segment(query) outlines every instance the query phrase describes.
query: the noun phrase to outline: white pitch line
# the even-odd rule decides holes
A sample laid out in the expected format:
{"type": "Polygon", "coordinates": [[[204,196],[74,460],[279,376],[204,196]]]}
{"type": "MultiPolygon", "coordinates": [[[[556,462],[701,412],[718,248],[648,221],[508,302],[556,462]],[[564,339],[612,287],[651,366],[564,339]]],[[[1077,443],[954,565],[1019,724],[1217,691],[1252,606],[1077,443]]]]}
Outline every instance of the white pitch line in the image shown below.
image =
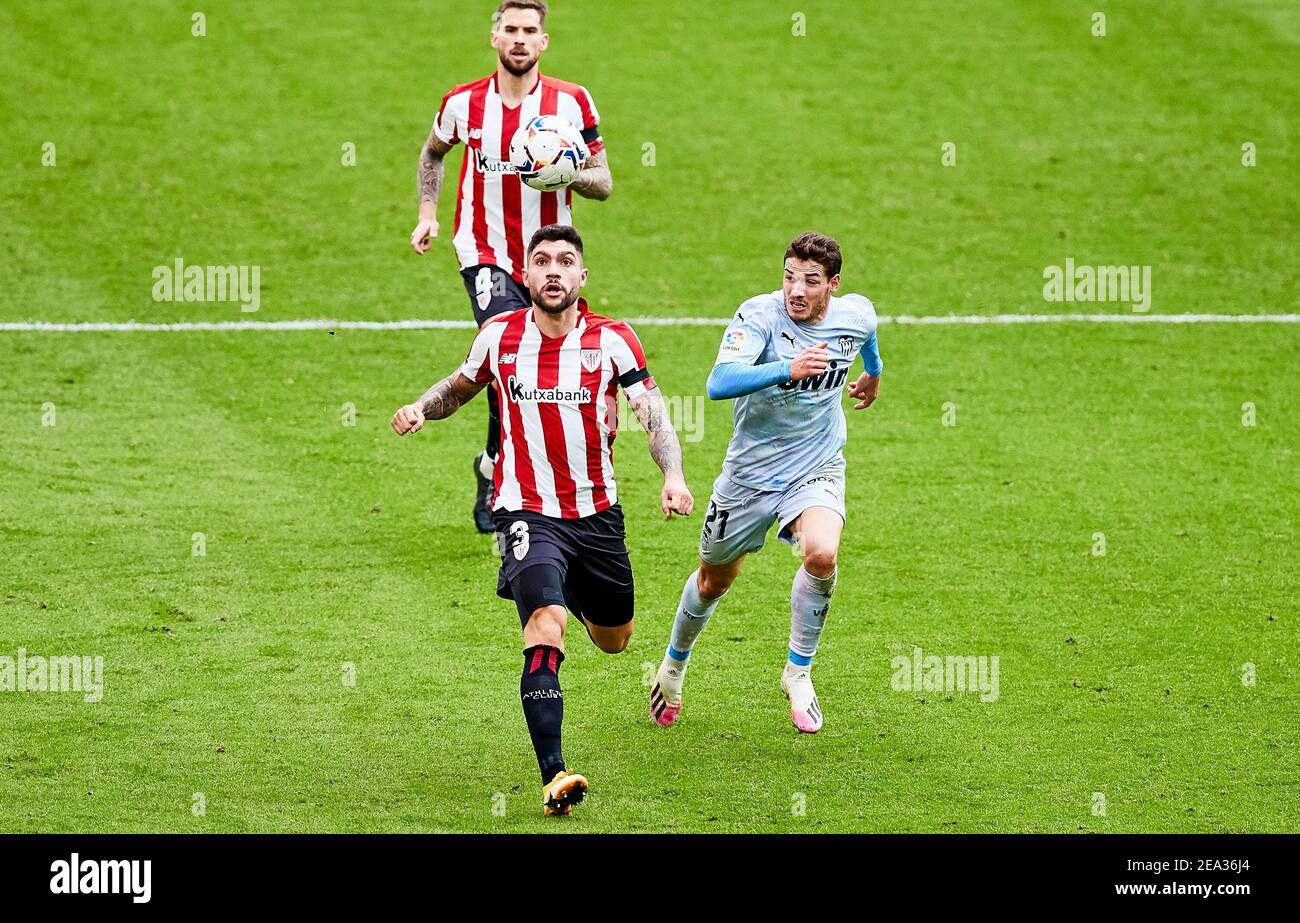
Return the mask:
{"type": "MultiPolygon", "coordinates": [[[[391,321],[350,321],[326,319],[275,320],[205,321],[166,323],[136,322],[0,322],[0,332],[40,332],[63,333],[91,332],[288,331],[357,330],[476,329],[471,320],[440,320],[418,319],[391,321]]],[[[1205,323],[1300,324],[1300,314],[1135,314],[1034,314],[879,316],[879,323],[923,326],[946,325],[1011,325],[1076,323],[1201,324],[1205,323]]],[[[724,326],[730,317],[642,317],[630,317],[627,322],[640,326],[724,326]]]]}
{"type": "Polygon", "coordinates": [[[1300,314],[1135,314],[1036,314],[884,316],[878,318],[880,323],[896,323],[904,325],[1023,324],[1068,323],[1145,323],[1168,324],[1225,323],[1270,323],[1289,324],[1300,323],[1300,314]]]}

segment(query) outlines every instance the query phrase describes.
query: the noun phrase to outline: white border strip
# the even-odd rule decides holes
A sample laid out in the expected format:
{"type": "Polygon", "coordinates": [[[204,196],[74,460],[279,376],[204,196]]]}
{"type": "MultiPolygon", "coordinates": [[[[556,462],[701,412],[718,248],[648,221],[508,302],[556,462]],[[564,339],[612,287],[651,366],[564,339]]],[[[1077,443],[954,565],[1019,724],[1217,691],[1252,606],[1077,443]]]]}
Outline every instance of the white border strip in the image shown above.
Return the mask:
{"type": "MultiPolygon", "coordinates": [[[[292,331],[359,330],[476,329],[471,320],[438,320],[418,319],[391,321],[351,321],[324,319],[261,321],[256,320],[161,323],[135,322],[0,322],[0,332],[40,332],[63,333],[88,332],[292,331]]],[[[1300,314],[1136,314],[1035,314],[880,316],[878,323],[922,326],[1060,324],[1064,323],[1169,324],[1235,323],[1300,324],[1300,314]]],[[[628,318],[629,323],[640,326],[724,326],[730,317],[643,317],[628,318]]]]}

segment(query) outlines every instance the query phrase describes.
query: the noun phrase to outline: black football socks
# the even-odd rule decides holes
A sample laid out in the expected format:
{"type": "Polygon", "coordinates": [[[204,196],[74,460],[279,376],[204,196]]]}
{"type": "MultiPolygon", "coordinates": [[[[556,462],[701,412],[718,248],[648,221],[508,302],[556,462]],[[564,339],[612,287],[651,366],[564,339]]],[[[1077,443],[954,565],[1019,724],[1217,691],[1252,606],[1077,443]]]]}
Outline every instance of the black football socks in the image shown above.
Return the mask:
{"type": "Polygon", "coordinates": [[[563,697],[558,677],[558,669],[565,655],[553,646],[537,645],[524,649],[524,662],[520,685],[521,702],[544,785],[565,768],[561,750],[561,735],[563,716],[563,697]]]}

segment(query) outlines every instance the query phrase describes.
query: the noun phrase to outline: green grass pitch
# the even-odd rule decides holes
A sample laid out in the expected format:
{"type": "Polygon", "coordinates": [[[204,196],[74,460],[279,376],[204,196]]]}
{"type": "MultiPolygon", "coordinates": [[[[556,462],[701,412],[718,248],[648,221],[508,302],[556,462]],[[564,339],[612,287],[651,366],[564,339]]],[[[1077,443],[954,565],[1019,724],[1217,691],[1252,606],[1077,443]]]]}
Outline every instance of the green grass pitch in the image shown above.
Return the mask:
{"type": "MultiPolygon", "coordinates": [[[[815,738],[793,731],[779,690],[794,556],[774,541],[751,561],[697,646],[680,726],[660,730],[646,717],[646,664],[658,664],[683,578],[694,566],[700,516],[664,524],[643,433],[622,432],[615,452],[638,589],[637,631],[624,655],[602,655],[571,625],[564,681],[566,757],[592,780],[592,797],[568,821],[542,822],[535,766],[517,699],[520,641],[513,607],[495,598],[492,540],[471,533],[469,463],[486,426],[481,404],[398,441],[387,418],[463,357],[470,331],[75,333],[0,331],[0,654],[103,656],[104,698],[0,691],[0,831],[1298,831],[1300,328],[1293,324],[1078,324],[881,327],[886,372],[879,403],[849,418],[849,515],[835,600],[815,673],[828,724],[815,738]],[[999,697],[894,689],[892,657],[924,654],[999,657],[999,697]]],[[[617,316],[726,317],[745,296],[777,288],[783,244],[808,227],[836,235],[846,251],[845,289],[870,295],[881,314],[1133,313],[1128,305],[1045,303],[1042,270],[1061,263],[1152,266],[1152,313],[1296,313],[1300,173],[1294,132],[1300,5],[1259,0],[1187,4],[1050,2],[706,4],[554,1],[544,71],[588,85],[600,109],[616,187],[609,202],[574,204],[587,244],[592,307],[617,316]]],[[[491,70],[486,3],[204,4],[206,35],[194,37],[189,6],[18,1],[0,10],[0,322],[468,318],[449,242],[453,189],[442,197],[443,239],[423,258],[411,253],[417,151],[443,91],[491,70]],[[242,316],[236,303],[155,303],[150,271],[180,256],[188,263],[261,266],[261,310],[242,316]]],[[[667,395],[699,399],[722,327],[647,326],[639,330],[667,395]]],[[[688,481],[702,507],[730,434],[730,404],[705,402],[698,440],[685,443],[688,481]]]]}

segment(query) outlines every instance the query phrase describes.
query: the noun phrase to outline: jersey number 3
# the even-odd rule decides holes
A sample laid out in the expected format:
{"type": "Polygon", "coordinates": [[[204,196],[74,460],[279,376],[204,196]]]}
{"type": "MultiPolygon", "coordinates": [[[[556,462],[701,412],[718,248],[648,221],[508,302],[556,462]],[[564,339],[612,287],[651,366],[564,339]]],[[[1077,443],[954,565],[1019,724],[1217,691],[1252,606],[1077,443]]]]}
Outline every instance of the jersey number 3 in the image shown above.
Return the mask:
{"type": "Polygon", "coordinates": [[[523,560],[529,549],[529,540],[528,525],[526,521],[518,520],[510,525],[507,533],[499,533],[501,548],[503,558],[507,549],[512,551],[517,560],[523,560]]]}

